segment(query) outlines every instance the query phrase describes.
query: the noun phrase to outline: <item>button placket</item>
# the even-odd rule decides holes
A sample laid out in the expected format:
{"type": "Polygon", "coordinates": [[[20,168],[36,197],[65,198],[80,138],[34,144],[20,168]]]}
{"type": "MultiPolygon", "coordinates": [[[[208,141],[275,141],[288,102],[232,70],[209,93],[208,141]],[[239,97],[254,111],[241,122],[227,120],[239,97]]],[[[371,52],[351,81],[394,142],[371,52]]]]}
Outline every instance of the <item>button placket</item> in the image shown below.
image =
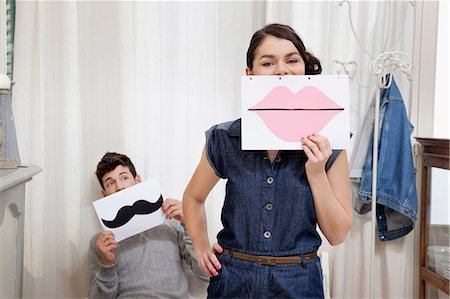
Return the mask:
{"type": "Polygon", "coordinates": [[[275,169],[272,164],[263,160],[268,160],[267,155],[262,161],[261,159],[262,164],[260,164],[263,175],[262,180],[262,195],[260,198],[260,208],[264,209],[262,210],[260,226],[261,231],[259,233],[260,238],[260,242],[259,249],[265,251],[270,251],[272,247],[272,233],[274,221],[274,213],[270,211],[273,210],[275,179],[276,172],[274,173],[275,169]]]}

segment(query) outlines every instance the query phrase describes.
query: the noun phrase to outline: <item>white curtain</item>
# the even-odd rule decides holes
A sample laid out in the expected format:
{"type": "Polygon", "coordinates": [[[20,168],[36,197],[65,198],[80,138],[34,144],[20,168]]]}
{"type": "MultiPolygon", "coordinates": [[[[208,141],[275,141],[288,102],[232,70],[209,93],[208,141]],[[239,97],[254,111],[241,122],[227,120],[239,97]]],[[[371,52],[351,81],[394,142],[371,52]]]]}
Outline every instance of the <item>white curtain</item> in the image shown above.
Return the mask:
{"type": "MultiPolygon", "coordinates": [[[[94,174],[96,163],[106,151],[116,151],[128,154],[144,178],[159,177],[166,197],[180,198],[199,159],[204,140],[204,131],[213,124],[240,117],[240,77],[245,71],[245,55],[251,35],[265,23],[278,22],[291,24],[300,34],[308,48],[321,59],[326,73],[335,73],[334,59],[358,61],[360,79],[366,83],[372,79],[367,68],[371,59],[358,46],[350,29],[347,3],[340,6],[338,2],[257,1],[177,2],[26,2],[17,1],[16,16],[13,107],[22,162],[36,164],[44,169],[27,187],[24,282],[23,293],[25,298],[55,298],[84,297],[87,293],[87,251],[90,238],[100,228],[91,203],[100,196],[100,188],[94,174]]],[[[412,34],[410,30],[402,31],[402,25],[410,26],[414,15],[412,6],[404,2],[359,2],[352,5],[352,18],[361,43],[374,55],[386,50],[402,50],[412,55],[412,34]]],[[[368,298],[369,274],[370,215],[355,215],[354,225],[347,243],[334,248],[325,244],[321,250],[330,252],[330,285],[332,298],[368,298]]],[[[376,261],[376,296],[382,298],[412,298],[412,274],[414,240],[411,234],[405,238],[384,243],[377,242],[376,261]]],[[[376,88],[362,88],[354,78],[351,84],[352,100],[352,131],[356,132],[376,88]]],[[[211,194],[207,204],[211,242],[220,228],[220,212],[223,195],[223,182],[211,194]]],[[[398,82],[407,103],[411,83],[399,77],[398,82]]],[[[196,285],[190,290],[193,297],[204,297],[204,285],[196,285]]]]}

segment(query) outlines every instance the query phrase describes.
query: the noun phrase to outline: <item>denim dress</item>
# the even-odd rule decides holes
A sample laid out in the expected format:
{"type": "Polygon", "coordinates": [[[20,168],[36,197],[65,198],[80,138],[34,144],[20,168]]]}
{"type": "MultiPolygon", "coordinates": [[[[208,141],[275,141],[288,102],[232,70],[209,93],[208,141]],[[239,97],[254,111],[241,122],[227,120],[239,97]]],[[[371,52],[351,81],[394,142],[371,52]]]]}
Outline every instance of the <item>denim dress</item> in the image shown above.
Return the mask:
{"type": "MultiPolygon", "coordinates": [[[[265,151],[241,151],[241,119],[214,126],[206,132],[206,155],[217,176],[227,180],[225,198],[221,216],[223,228],[217,235],[218,244],[232,252],[238,252],[252,255],[275,256],[300,256],[317,251],[322,241],[316,229],[317,222],[312,194],[306,177],[305,166],[307,158],[303,151],[280,151],[272,165],[265,151]]],[[[231,255],[219,254],[218,258],[222,265],[219,275],[211,278],[208,290],[208,298],[323,298],[323,279],[319,258],[300,264],[263,265],[248,261],[235,259],[231,255]]],[[[334,150],[326,165],[327,171],[340,152],[334,150]]]]}

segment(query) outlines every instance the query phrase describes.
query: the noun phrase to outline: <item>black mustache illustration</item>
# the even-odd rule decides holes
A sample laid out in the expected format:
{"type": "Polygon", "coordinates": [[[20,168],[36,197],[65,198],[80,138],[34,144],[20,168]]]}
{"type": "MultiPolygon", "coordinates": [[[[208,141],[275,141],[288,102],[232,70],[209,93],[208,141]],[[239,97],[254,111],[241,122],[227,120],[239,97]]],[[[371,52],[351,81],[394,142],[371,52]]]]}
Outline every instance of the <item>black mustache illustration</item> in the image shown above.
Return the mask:
{"type": "Polygon", "coordinates": [[[109,228],[116,228],[121,226],[125,224],[129,221],[136,215],[140,214],[141,215],[148,214],[152,213],[156,211],[162,206],[163,199],[161,194],[157,202],[153,203],[147,201],[142,199],[137,201],[131,206],[125,206],[119,209],[116,216],[113,220],[109,220],[101,219],[105,226],[109,228]]]}

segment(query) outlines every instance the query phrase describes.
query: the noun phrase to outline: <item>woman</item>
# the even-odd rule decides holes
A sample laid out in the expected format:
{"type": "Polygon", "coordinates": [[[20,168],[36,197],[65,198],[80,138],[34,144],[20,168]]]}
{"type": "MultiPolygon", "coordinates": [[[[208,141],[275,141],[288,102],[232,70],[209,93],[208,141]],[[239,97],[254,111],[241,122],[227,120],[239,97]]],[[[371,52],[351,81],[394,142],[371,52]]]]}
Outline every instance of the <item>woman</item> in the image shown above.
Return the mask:
{"type": "MultiPolygon", "coordinates": [[[[184,193],[183,204],[187,228],[192,240],[200,266],[211,276],[208,294],[209,298],[323,298],[323,288],[320,261],[316,254],[322,240],[316,230],[316,222],[331,245],[337,245],[345,240],[353,222],[350,200],[348,165],[345,151],[332,151],[328,139],[317,134],[300,140],[304,151],[242,151],[240,145],[240,119],[214,126],[206,132],[206,144],[200,161],[184,193]],[[207,196],[220,178],[227,179],[226,195],[222,212],[223,229],[218,233],[218,242],[211,247],[208,239],[204,203],[207,196]]],[[[303,42],[291,27],[279,24],[271,24],[254,33],[247,54],[247,75],[305,75],[320,74],[321,68],[319,60],[305,50],[303,42]]]]}

